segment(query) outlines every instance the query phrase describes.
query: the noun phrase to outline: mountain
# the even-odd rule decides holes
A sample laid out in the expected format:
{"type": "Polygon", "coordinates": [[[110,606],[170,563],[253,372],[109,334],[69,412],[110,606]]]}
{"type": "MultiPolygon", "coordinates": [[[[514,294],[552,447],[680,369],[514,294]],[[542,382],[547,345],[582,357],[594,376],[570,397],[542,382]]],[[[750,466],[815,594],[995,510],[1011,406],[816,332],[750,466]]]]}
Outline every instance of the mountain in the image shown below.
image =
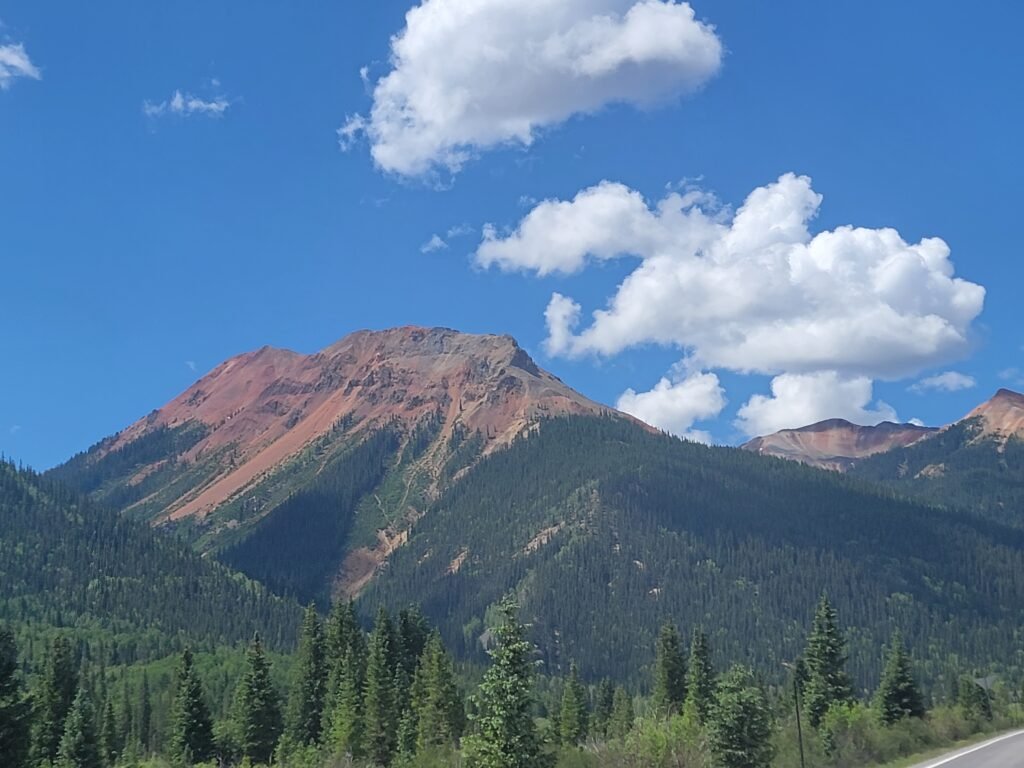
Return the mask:
{"type": "Polygon", "coordinates": [[[1019,646],[1024,593],[1024,533],[958,512],[912,503],[862,480],[730,448],[708,448],[668,437],[583,397],[537,366],[510,337],[467,335],[444,329],[406,328],[354,334],[311,356],[267,348],[226,361],[169,404],[52,472],[49,479],[65,481],[133,517],[172,528],[199,549],[281,593],[307,601],[356,596],[364,613],[418,602],[465,657],[479,657],[490,633],[495,604],[509,589],[518,592],[538,644],[554,671],[575,657],[590,674],[640,679],[662,620],[707,628],[722,656],[776,668],[799,652],[813,604],[827,590],[854,630],[851,651],[858,679],[867,685],[878,647],[898,624],[913,644],[930,679],[956,674],[957,658],[1005,662],[1019,646]]]}
{"type": "Polygon", "coordinates": [[[248,640],[257,628],[275,649],[292,645],[299,606],[269,594],[265,588],[203,558],[177,539],[157,533],[149,526],[109,511],[34,473],[0,461],[0,622],[13,622],[24,630],[37,633],[72,628],[78,635],[101,639],[110,655],[105,661],[120,663],[156,658],[193,643],[205,647],[248,640]]]}
{"type": "Polygon", "coordinates": [[[944,428],[925,440],[873,456],[857,464],[851,472],[858,477],[890,486],[902,493],[920,498],[936,505],[972,510],[994,520],[1024,528],[1024,395],[1001,388],[990,400],[976,408],[964,418],[944,428]]]}
{"type": "Polygon", "coordinates": [[[227,360],[163,407],[52,471],[50,476],[132,516],[177,527],[204,551],[218,551],[225,561],[267,582],[272,588],[308,597],[325,595],[332,582],[349,595],[358,593],[401,540],[410,524],[449,481],[480,458],[503,447],[540,420],[560,415],[609,413],[609,409],[587,399],[538,367],[510,336],[462,334],[448,329],[407,327],[383,331],[360,331],[312,355],[267,347],[227,360]],[[278,532],[280,528],[306,530],[309,534],[286,549],[278,532]]]}
{"type": "Polygon", "coordinates": [[[805,427],[783,430],[767,436],[754,438],[740,447],[746,450],[765,455],[798,461],[812,466],[840,471],[848,471],[859,460],[872,455],[913,444],[933,434],[937,429],[910,424],[897,424],[890,422],[883,422],[875,426],[859,426],[842,419],[831,419],[805,427]]]}

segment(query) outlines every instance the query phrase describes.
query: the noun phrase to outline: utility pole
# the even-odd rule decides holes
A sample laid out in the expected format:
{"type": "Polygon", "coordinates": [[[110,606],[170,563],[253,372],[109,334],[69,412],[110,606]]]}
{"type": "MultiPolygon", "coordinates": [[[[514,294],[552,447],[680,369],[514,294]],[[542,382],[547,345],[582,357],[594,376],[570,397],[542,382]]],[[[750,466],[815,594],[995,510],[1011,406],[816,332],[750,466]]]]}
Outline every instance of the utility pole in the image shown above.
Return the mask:
{"type": "Polygon", "coordinates": [[[800,682],[803,671],[803,664],[802,660],[798,660],[795,664],[783,662],[783,666],[792,671],[793,677],[793,691],[800,758],[800,764],[801,768],[806,768],[802,730],[800,699],[800,682]]]}

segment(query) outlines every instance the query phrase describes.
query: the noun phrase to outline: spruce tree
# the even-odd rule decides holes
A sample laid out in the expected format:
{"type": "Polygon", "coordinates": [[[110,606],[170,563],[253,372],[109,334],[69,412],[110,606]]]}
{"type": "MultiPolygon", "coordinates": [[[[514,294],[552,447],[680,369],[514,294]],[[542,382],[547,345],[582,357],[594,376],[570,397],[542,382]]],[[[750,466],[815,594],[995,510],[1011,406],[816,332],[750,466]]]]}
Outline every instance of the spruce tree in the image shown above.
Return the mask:
{"type": "Polygon", "coordinates": [[[614,686],[608,678],[603,678],[599,684],[595,696],[590,732],[595,736],[603,738],[608,737],[608,727],[614,704],[614,686]]]}
{"type": "Polygon", "coordinates": [[[270,665],[265,653],[258,633],[248,648],[246,659],[246,670],[239,686],[236,702],[236,721],[242,755],[257,763],[269,763],[281,733],[281,718],[278,695],[273,685],[270,674],[270,665]]]}
{"type": "Polygon", "coordinates": [[[635,715],[632,699],[623,687],[619,686],[614,690],[612,710],[608,725],[607,732],[608,737],[614,739],[624,739],[634,727],[635,715]]]}
{"type": "Polygon", "coordinates": [[[416,669],[431,633],[428,623],[418,607],[413,606],[399,612],[397,633],[401,662],[410,681],[414,679],[416,669]]]}
{"type": "Polygon", "coordinates": [[[100,746],[104,764],[109,767],[114,766],[120,756],[122,748],[119,744],[118,724],[113,705],[112,698],[109,694],[106,698],[100,723],[100,746]]]}
{"type": "Polygon", "coordinates": [[[768,768],[774,755],[772,740],[773,733],[770,705],[762,688],[757,685],[751,672],[743,667],[734,665],[718,684],[715,698],[709,712],[708,724],[709,744],[717,768],[768,768]]]}
{"type": "Polygon", "coordinates": [[[925,710],[922,697],[914,678],[910,659],[901,635],[898,630],[893,636],[885,659],[881,681],[875,696],[875,706],[883,723],[890,725],[900,720],[910,717],[920,718],[924,716],[925,710]]]}
{"type": "Polygon", "coordinates": [[[148,757],[152,748],[152,725],[153,709],[147,671],[143,670],[142,689],[141,688],[137,733],[137,742],[143,755],[148,757]]]}
{"type": "Polygon", "coordinates": [[[454,747],[461,737],[464,723],[464,709],[455,681],[452,663],[444,647],[439,634],[435,632],[428,639],[416,673],[413,689],[413,705],[415,712],[417,730],[416,743],[418,751],[434,748],[454,747]]]}
{"type": "Polygon", "coordinates": [[[715,674],[707,635],[700,629],[695,629],[692,636],[687,671],[687,694],[683,711],[701,725],[705,725],[715,695],[715,674]]]}
{"type": "Polygon", "coordinates": [[[134,755],[136,746],[135,739],[135,725],[132,702],[126,678],[122,684],[122,689],[118,725],[118,756],[124,756],[131,750],[134,755]]]}
{"type": "Polygon", "coordinates": [[[845,668],[847,659],[845,642],[838,624],[838,613],[824,594],[817,607],[804,658],[807,674],[803,697],[809,721],[813,727],[818,727],[827,711],[836,704],[845,704],[854,701],[852,685],[845,668]]]}
{"type": "Polygon", "coordinates": [[[187,647],[182,654],[175,678],[175,685],[170,716],[170,732],[167,740],[169,756],[174,763],[185,766],[208,760],[214,755],[214,742],[211,716],[200,680],[195,669],[193,654],[187,647]]]}
{"type": "Polygon", "coordinates": [[[56,637],[52,643],[39,687],[35,695],[33,754],[35,760],[40,763],[50,763],[56,759],[63,734],[65,723],[74,701],[78,687],[77,667],[70,641],[64,637],[56,637]]]}
{"type": "Polygon", "coordinates": [[[686,664],[681,645],[681,639],[677,628],[672,623],[667,623],[662,626],[657,640],[654,673],[654,681],[652,702],[656,713],[662,716],[678,713],[685,699],[686,689],[686,664]]]}
{"type": "Polygon", "coordinates": [[[586,690],[580,680],[577,664],[573,661],[570,666],[570,673],[564,688],[561,704],[559,720],[559,737],[562,744],[569,746],[577,746],[585,740],[588,730],[588,713],[586,703],[586,690]]]}
{"type": "Polygon", "coordinates": [[[96,714],[90,697],[84,687],[79,689],[72,706],[66,718],[55,764],[56,768],[104,768],[96,725],[96,714]]]}
{"type": "Polygon", "coordinates": [[[289,698],[286,721],[285,740],[290,747],[302,747],[318,744],[321,740],[327,679],[324,639],[321,622],[314,606],[310,605],[304,614],[293,682],[289,698]]]}
{"type": "Polygon", "coordinates": [[[464,740],[465,763],[468,768],[535,768],[545,764],[532,715],[535,647],[526,639],[526,628],[517,620],[518,604],[511,595],[502,600],[499,606],[501,621],[495,630],[496,646],[489,651],[491,662],[480,685],[476,713],[473,718],[477,732],[464,740]]]}
{"type": "Polygon", "coordinates": [[[360,759],[363,755],[362,687],[364,674],[362,667],[365,662],[357,649],[358,645],[354,644],[349,647],[346,659],[342,667],[342,674],[331,707],[331,721],[325,738],[332,753],[340,756],[347,755],[354,759],[360,759]]]}
{"type": "Polygon", "coordinates": [[[17,651],[13,634],[6,628],[0,628],[0,753],[4,758],[4,765],[10,768],[25,768],[29,763],[29,752],[31,744],[31,708],[18,673],[17,651]]]}
{"type": "Polygon", "coordinates": [[[397,747],[397,731],[399,714],[396,709],[395,694],[395,669],[391,662],[397,659],[393,626],[387,613],[382,607],[379,612],[370,638],[363,695],[363,724],[364,746],[366,754],[375,764],[385,766],[389,765],[397,747]]]}

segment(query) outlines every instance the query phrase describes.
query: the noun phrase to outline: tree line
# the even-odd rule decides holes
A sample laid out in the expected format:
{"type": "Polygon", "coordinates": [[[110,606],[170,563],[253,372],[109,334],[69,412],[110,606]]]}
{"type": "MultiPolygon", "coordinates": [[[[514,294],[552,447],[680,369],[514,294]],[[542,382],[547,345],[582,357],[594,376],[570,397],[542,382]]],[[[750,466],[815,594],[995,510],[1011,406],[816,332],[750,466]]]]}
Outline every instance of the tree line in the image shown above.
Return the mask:
{"type": "MultiPolygon", "coordinates": [[[[687,645],[674,623],[664,623],[657,638],[648,696],[636,695],[606,678],[589,685],[575,662],[562,680],[541,680],[537,652],[512,596],[500,601],[489,637],[488,661],[473,695],[463,696],[467,675],[459,673],[440,636],[415,608],[392,615],[380,609],[369,633],[361,627],[354,605],[337,603],[325,619],[311,605],[304,614],[286,692],[275,685],[271,658],[258,635],[250,642],[228,717],[217,723],[191,648],[181,652],[173,679],[171,705],[158,750],[154,748],[151,693],[145,683],[134,702],[79,660],[67,637],[56,638],[30,689],[25,683],[11,631],[0,629],[0,751],[6,768],[110,768],[137,765],[154,758],[181,768],[200,764],[289,766],[301,768],[342,765],[389,766],[463,765],[469,768],[544,768],[558,764],[569,766],[665,765],[665,750],[670,744],[677,764],[710,768],[766,768],[776,764],[785,731],[793,721],[824,764],[842,766],[852,752],[863,749],[865,715],[878,733],[929,717],[906,647],[897,632],[885,652],[879,686],[870,701],[858,702],[847,669],[846,639],[835,609],[825,596],[819,601],[802,656],[792,664],[792,689],[773,689],[759,672],[738,664],[718,673],[707,633],[695,627],[687,645]]],[[[996,717],[990,689],[969,677],[960,681],[956,707],[980,728],[996,717]]]]}

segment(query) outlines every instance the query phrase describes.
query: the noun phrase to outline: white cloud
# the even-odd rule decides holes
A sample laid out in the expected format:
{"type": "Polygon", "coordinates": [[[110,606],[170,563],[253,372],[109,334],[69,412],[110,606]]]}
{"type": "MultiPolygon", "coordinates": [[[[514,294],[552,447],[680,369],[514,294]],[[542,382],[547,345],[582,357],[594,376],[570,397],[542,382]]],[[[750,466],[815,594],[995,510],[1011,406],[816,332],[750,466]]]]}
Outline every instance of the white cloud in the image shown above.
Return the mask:
{"type": "Polygon", "coordinates": [[[717,376],[712,373],[694,373],[682,376],[682,371],[678,371],[671,378],[663,377],[652,390],[640,393],[628,388],[619,398],[616,407],[651,425],[685,438],[706,443],[712,442],[708,432],[692,429],[694,422],[718,416],[726,404],[725,394],[717,376]]]}
{"type": "Polygon", "coordinates": [[[467,223],[464,223],[450,227],[445,235],[449,240],[461,237],[465,237],[474,234],[475,231],[473,227],[467,223]]]}
{"type": "Polygon", "coordinates": [[[369,116],[354,115],[338,131],[343,149],[364,133],[370,141],[372,158],[381,169],[410,177],[442,168],[455,173],[478,150],[505,144],[531,145],[540,129],[617,102],[647,105],[698,89],[720,69],[723,48],[712,27],[697,20],[690,4],[672,0],[434,0],[424,0],[406,14],[406,27],[391,39],[391,70],[373,85],[373,103],[369,116]]]}
{"type": "MultiPolygon", "coordinates": [[[[477,264],[540,274],[576,274],[595,262],[632,257],[640,263],[621,283],[605,308],[594,310],[586,323],[582,305],[563,293],[553,294],[546,315],[548,353],[567,356],[614,355],[634,346],[653,343],[680,348],[692,369],[769,374],[783,387],[798,380],[781,375],[807,374],[818,391],[827,384],[861,387],[856,405],[834,414],[868,420],[889,412],[867,410],[872,379],[901,379],[962,356],[970,349],[972,324],[983,308],[985,288],[955,276],[948,245],[937,237],[909,244],[892,228],[873,229],[844,226],[812,234],[809,227],[823,201],[807,177],[789,174],[753,191],[735,213],[700,190],[671,191],[654,206],[626,186],[606,181],[578,193],[571,201],[544,200],[525,215],[514,230],[502,233],[489,224],[476,254],[477,264]]],[[[746,424],[786,421],[780,417],[758,417],[759,413],[796,413],[784,402],[786,393],[752,402],[746,424]]]]}
{"type": "Polygon", "coordinates": [[[40,70],[33,64],[24,48],[23,44],[8,43],[0,45],[0,90],[5,90],[9,88],[15,79],[21,77],[38,80],[42,77],[40,70]]]}
{"type": "Polygon", "coordinates": [[[420,248],[421,253],[430,253],[445,249],[449,247],[446,241],[437,234],[435,232],[430,239],[423,244],[420,248]]]}
{"type": "Polygon", "coordinates": [[[956,277],[947,244],[936,237],[908,245],[895,230],[841,227],[812,236],[807,228],[821,201],[808,178],[787,174],[774,183],[754,190],[731,218],[711,197],[698,192],[672,193],[651,208],[638,193],[608,181],[578,194],[571,202],[545,201],[529,212],[514,232],[502,238],[489,226],[475,257],[480,265],[532,270],[539,274],[579,272],[590,261],[634,256],[641,263],[622,283],[606,308],[595,311],[590,325],[576,330],[583,311],[565,312],[571,299],[557,294],[551,300],[560,310],[549,314],[549,350],[565,355],[616,354],[631,346],[653,342],[683,348],[696,366],[772,374],[834,370],[848,376],[899,378],[963,354],[969,347],[970,325],[983,308],[984,288],[956,277]]]}
{"type": "Polygon", "coordinates": [[[22,429],[22,425],[15,424],[10,427],[8,431],[11,436],[17,435],[22,429]]]}
{"type": "Polygon", "coordinates": [[[158,117],[168,114],[185,117],[195,115],[203,115],[211,117],[220,117],[230,108],[231,102],[224,96],[217,96],[209,100],[205,100],[190,93],[175,90],[169,100],[157,103],[146,100],[143,104],[143,113],[149,117],[158,117]]]}
{"type": "Polygon", "coordinates": [[[197,366],[196,362],[191,360],[185,361],[185,365],[190,371],[195,372],[197,371],[197,366]]]}
{"type": "Polygon", "coordinates": [[[937,375],[925,378],[909,387],[910,391],[920,394],[930,391],[953,392],[974,388],[977,382],[973,377],[954,371],[948,371],[937,375]]]}
{"type": "Polygon", "coordinates": [[[797,428],[832,418],[842,418],[857,424],[872,425],[885,421],[898,421],[896,413],[887,403],[879,402],[871,409],[872,381],[866,377],[844,378],[832,370],[809,374],[785,374],[775,377],[771,383],[771,396],[755,395],[739,411],[735,424],[748,435],[763,435],[789,428],[797,428]]]}

